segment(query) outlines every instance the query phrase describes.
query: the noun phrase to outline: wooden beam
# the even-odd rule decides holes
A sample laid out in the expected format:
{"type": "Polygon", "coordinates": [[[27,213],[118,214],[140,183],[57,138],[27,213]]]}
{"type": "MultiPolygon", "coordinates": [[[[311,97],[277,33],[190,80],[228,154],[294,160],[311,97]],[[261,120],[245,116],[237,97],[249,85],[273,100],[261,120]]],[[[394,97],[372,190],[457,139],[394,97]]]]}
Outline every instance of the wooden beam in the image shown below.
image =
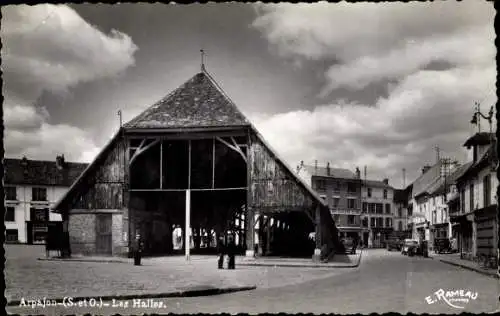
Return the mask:
{"type": "Polygon", "coordinates": [[[213,142],[212,151],[212,190],[215,186],[215,138],[212,138],[212,144],[213,142]]]}
{"type": "Polygon", "coordinates": [[[164,188],[163,187],[163,142],[164,141],[160,140],[160,189],[164,188]]]}
{"type": "Polygon", "coordinates": [[[191,155],[192,147],[191,140],[188,140],[188,189],[192,188],[191,187],[191,155]]]}
{"type": "Polygon", "coordinates": [[[245,162],[247,162],[247,158],[243,152],[238,146],[234,140],[233,138],[233,141],[235,145],[231,145],[231,144],[225,141],[221,138],[219,137],[217,137],[215,138],[224,144],[231,149],[232,149],[238,153],[242,157],[245,162]]]}
{"type": "Polygon", "coordinates": [[[141,154],[148,150],[149,149],[153,146],[157,144],[160,140],[158,139],[156,140],[155,140],[151,143],[143,147],[142,146],[145,140],[141,143],[141,145],[140,149],[137,150],[131,158],[129,164],[131,165],[136,158],[141,154]]]}

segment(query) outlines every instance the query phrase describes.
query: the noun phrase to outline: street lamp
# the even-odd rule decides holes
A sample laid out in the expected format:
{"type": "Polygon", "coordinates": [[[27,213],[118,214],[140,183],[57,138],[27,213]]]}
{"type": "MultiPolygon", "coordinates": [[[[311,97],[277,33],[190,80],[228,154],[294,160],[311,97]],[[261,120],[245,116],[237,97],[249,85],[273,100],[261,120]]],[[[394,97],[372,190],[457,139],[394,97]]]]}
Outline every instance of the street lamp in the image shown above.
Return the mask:
{"type": "Polygon", "coordinates": [[[491,107],[487,117],[481,113],[480,108],[480,104],[477,102],[475,102],[475,108],[474,113],[470,122],[471,124],[476,125],[478,126],[478,130],[480,133],[480,119],[481,117],[486,120],[488,121],[490,128],[490,132],[491,134],[492,126],[493,110],[493,106],[491,107]]]}

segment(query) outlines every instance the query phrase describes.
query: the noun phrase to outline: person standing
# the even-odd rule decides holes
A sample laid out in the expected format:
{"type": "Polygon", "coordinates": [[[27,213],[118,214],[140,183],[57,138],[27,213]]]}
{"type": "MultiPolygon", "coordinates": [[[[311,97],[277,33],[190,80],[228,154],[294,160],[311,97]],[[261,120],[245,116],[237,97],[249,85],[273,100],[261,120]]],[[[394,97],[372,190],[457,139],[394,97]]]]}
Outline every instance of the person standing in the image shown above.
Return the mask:
{"type": "Polygon", "coordinates": [[[225,248],[224,241],[222,237],[220,237],[218,241],[218,253],[219,257],[218,262],[218,269],[223,269],[224,258],[226,250],[225,248]]]}
{"type": "Polygon", "coordinates": [[[228,269],[235,269],[235,259],[236,247],[233,236],[229,236],[229,240],[227,249],[228,259],[228,269]]]}

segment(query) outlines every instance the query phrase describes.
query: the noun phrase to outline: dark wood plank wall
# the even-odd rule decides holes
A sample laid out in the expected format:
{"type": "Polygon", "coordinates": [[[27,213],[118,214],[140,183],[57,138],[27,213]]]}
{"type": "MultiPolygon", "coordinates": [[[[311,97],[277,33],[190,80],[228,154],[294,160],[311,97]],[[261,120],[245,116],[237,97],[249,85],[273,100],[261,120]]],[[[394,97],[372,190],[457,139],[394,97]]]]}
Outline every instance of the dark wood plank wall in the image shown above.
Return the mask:
{"type": "Polygon", "coordinates": [[[256,138],[252,137],[249,161],[250,167],[250,207],[263,210],[280,212],[281,211],[295,211],[303,209],[311,209],[313,206],[313,200],[309,193],[297,183],[298,180],[293,177],[276,159],[270,150],[256,138]]]}
{"type": "Polygon", "coordinates": [[[122,139],[118,139],[95,168],[96,168],[87,175],[88,179],[84,179],[84,184],[79,191],[80,194],[76,196],[75,202],[71,208],[78,209],[123,209],[123,197],[125,186],[126,173],[125,164],[125,143],[122,139]]]}

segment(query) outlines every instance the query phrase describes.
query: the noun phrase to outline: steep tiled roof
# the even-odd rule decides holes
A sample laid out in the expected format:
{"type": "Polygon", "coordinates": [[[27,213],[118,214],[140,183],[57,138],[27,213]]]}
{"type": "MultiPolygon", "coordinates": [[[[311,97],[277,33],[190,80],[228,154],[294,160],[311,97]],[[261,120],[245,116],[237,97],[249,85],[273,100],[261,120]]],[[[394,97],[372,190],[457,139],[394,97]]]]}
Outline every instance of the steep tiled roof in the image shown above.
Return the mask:
{"type": "Polygon", "coordinates": [[[314,176],[328,177],[340,179],[356,179],[356,177],[355,173],[347,169],[337,168],[330,168],[330,173],[328,173],[328,171],[326,167],[317,167],[308,165],[304,165],[304,167],[308,173],[314,176]]]}
{"type": "Polygon", "coordinates": [[[171,128],[210,127],[226,127],[249,126],[249,122],[245,117],[224,94],[218,87],[217,83],[211,79],[210,75],[204,72],[197,74],[164,98],[124,125],[124,129],[171,128]]]}
{"type": "Polygon", "coordinates": [[[435,183],[439,179],[442,163],[438,162],[430,168],[427,171],[414,181],[412,183],[412,196],[418,196],[427,191],[429,187],[435,183]]]}
{"type": "Polygon", "coordinates": [[[440,185],[432,191],[428,193],[433,195],[442,194],[445,192],[445,186],[448,186],[454,184],[457,180],[459,178],[471,167],[472,163],[473,162],[469,162],[460,166],[444,180],[440,181],[440,185]]]}
{"type": "Polygon", "coordinates": [[[64,167],[60,170],[57,166],[55,161],[27,160],[24,164],[22,159],[12,159],[6,158],[4,161],[4,167],[5,171],[4,180],[5,185],[36,185],[59,186],[70,186],[86,168],[88,164],[82,163],[65,162],[64,167]]]}

